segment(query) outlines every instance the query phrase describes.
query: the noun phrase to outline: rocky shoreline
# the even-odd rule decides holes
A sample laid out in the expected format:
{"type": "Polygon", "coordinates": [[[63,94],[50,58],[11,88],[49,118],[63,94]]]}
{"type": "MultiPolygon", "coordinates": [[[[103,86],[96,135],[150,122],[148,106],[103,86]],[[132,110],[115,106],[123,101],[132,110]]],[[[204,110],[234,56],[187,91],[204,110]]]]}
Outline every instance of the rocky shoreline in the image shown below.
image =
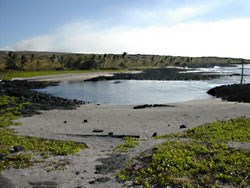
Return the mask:
{"type": "MultiPolygon", "coordinates": [[[[175,68],[163,68],[159,69],[148,69],[138,73],[119,73],[115,74],[112,76],[101,76],[93,78],[84,81],[92,81],[113,80],[210,80],[219,78],[223,76],[223,75],[214,74],[200,73],[183,73],[183,69],[175,68]]],[[[249,103],[250,101],[250,84],[234,84],[232,85],[226,85],[210,89],[207,93],[213,96],[218,98],[222,98],[224,100],[238,102],[244,102],[249,103]]],[[[115,82],[119,84],[119,81],[115,82]]],[[[229,76],[234,76],[232,75],[226,75],[229,76]]]]}
{"type": "Polygon", "coordinates": [[[45,93],[41,93],[33,90],[35,89],[39,89],[44,88],[50,86],[54,86],[58,84],[58,82],[52,82],[36,81],[14,80],[12,81],[1,81],[0,84],[0,95],[6,95],[16,97],[18,97],[20,103],[24,102],[28,102],[31,104],[26,105],[22,112],[23,115],[28,116],[35,114],[38,114],[40,110],[45,110],[62,109],[67,110],[71,109],[75,109],[80,105],[85,104],[85,102],[77,100],[71,100],[53,96],[45,93]]]}
{"type": "Polygon", "coordinates": [[[234,84],[230,85],[225,85],[217,87],[210,89],[207,93],[218,98],[222,98],[224,100],[228,101],[241,102],[250,103],[250,84],[234,84]]]}
{"type": "MultiPolygon", "coordinates": [[[[20,101],[18,102],[30,102],[22,112],[26,116],[37,114],[41,110],[63,109],[66,110],[71,109],[75,109],[79,106],[86,103],[75,99],[74,100],[66,99],[35,91],[37,89],[45,88],[49,86],[56,86],[60,82],[48,81],[42,81],[20,80],[16,80],[10,81],[4,80],[0,82],[0,95],[6,95],[11,96],[18,97],[20,101]]],[[[183,69],[173,68],[164,68],[162,69],[148,69],[142,72],[136,73],[117,73],[112,76],[99,76],[89,79],[83,80],[86,81],[113,80],[209,80],[221,77],[223,75],[218,75],[199,73],[182,73],[183,69]]],[[[250,84],[246,84],[240,85],[235,84],[233,85],[222,86],[210,89],[207,93],[215,97],[222,98],[223,100],[239,102],[250,102],[250,84]]]]}
{"type": "Polygon", "coordinates": [[[213,74],[195,73],[183,73],[184,69],[174,68],[159,68],[155,69],[147,69],[142,72],[136,73],[117,73],[112,76],[101,76],[93,78],[84,81],[92,81],[111,80],[209,80],[219,78],[222,76],[220,75],[213,74]]]}

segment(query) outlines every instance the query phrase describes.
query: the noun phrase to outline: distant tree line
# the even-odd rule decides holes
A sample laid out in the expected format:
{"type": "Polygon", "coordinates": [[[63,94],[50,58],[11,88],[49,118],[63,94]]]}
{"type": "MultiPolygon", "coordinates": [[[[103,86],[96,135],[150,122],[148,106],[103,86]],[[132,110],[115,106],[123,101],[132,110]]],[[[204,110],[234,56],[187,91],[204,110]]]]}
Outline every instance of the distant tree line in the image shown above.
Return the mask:
{"type": "Polygon", "coordinates": [[[33,53],[25,52],[10,52],[5,53],[4,58],[0,59],[0,63],[4,61],[4,69],[9,70],[30,70],[59,69],[86,70],[92,70],[117,69],[131,69],[139,67],[165,67],[170,65],[179,66],[197,66],[195,65],[204,66],[211,66],[211,63],[217,64],[232,64],[241,63],[240,59],[210,57],[192,58],[194,57],[169,56],[150,55],[132,54],[127,54],[127,52],[120,54],[81,54],[65,53],[37,52],[33,53]]]}
{"type": "Polygon", "coordinates": [[[57,54],[49,55],[40,55],[28,54],[28,55],[17,53],[19,52],[15,52],[9,51],[11,52],[7,52],[4,58],[5,69],[8,70],[24,70],[28,65],[32,64],[33,68],[35,66],[38,70],[42,65],[42,63],[45,63],[52,65],[58,64],[60,69],[86,70],[97,69],[105,69],[106,67],[119,69],[117,68],[124,68],[126,67],[125,62],[123,62],[119,64],[116,63],[126,58],[127,53],[124,52],[122,55],[111,55],[105,54],[101,55],[93,54],[61,54],[55,55],[57,54]]]}

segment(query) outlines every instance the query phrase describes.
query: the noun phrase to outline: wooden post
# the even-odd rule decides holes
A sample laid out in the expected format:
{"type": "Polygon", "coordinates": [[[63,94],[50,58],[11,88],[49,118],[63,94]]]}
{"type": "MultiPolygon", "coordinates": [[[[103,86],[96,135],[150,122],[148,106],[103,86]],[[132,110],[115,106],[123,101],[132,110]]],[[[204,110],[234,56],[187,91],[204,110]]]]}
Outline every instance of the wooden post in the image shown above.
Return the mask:
{"type": "Polygon", "coordinates": [[[240,84],[243,84],[243,80],[244,70],[244,60],[242,58],[242,64],[241,75],[241,79],[240,84]]]}

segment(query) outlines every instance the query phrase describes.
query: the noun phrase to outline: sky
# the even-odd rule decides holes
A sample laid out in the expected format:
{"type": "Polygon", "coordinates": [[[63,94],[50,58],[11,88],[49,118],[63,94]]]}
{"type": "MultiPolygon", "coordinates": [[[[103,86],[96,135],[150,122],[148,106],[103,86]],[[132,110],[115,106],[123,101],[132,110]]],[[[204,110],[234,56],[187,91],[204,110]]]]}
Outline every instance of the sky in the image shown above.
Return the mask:
{"type": "Polygon", "coordinates": [[[126,52],[130,54],[149,54],[166,55],[189,56],[213,56],[243,58],[250,59],[250,53],[249,49],[250,39],[250,0],[0,0],[0,50],[24,51],[51,51],[66,52],[89,53],[121,53],[126,52]]]}

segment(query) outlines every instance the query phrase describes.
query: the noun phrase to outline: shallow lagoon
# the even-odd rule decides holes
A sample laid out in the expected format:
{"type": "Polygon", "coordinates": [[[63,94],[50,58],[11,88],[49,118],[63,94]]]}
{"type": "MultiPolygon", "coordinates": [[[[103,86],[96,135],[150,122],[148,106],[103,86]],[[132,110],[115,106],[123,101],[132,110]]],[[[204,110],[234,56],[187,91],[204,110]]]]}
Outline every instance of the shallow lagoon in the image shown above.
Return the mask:
{"type": "MultiPolygon", "coordinates": [[[[207,99],[212,97],[206,93],[209,89],[219,85],[228,84],[239,83],[240,76],[227,76],[220,79],[200,81],[170,81],[126,80],[112,80],[108,81],[86,82],[81,81],[73,82],[61,82],[58,86],[48,87],[47,88],[38,90],[39,91],[49,93],[53,95],[70,99],[76,99],[90,102],[91,103],[123,104],[152,104],[180,102],[199,99],[207,99]]],[[[201,68],[191,71],[196,72],[200,72],[224,74],[240,74],[240,66],[235,67],[223,67],[201,68]]],[[[250,67],[248,64],[245,68],[245,74],[250,76],[250,67]]],[[[250,77],[245,75],[244,79],[245,83],[250,83],[250,77]]],[[[183,72],[190,72],[189,68],[183,72]]]]}

